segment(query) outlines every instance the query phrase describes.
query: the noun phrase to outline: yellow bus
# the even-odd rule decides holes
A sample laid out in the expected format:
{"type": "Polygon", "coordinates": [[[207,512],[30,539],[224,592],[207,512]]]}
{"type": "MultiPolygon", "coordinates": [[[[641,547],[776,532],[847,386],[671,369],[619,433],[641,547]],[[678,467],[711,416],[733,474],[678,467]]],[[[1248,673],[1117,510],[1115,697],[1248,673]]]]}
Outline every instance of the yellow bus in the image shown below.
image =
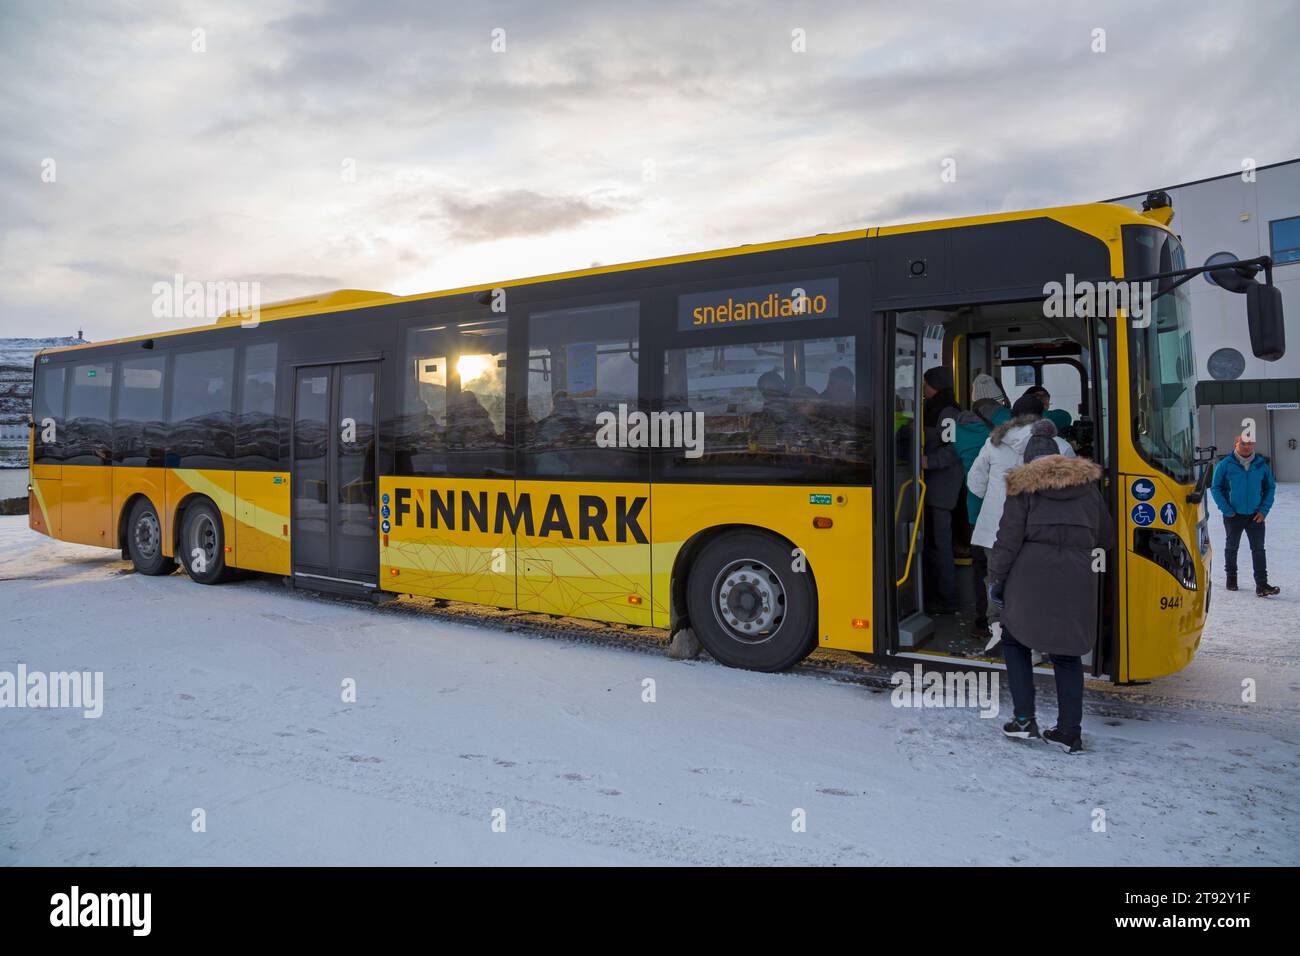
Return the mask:
{"type": "MultiPolygon", "coordinates": [[[[1089,672],[1121,683],[1155,678],[1184,668],[1197,649],[1210,600],[1210,564],[1187,297],[1179,285],[1188,275],[1167,196],[1155,193],[1142,213],[1110,203],[1070,206],[831,234],[410,296],[347,290],[265,306],[253,317],[230,312],[208,326],[46,351],[35,358],[29,526],[58,539],[120,550],[142,575],[171,574],[179,564],[196,583],[217,584],[236,569],[284,576],[295,587],[374,596],[415,595],[673,630],[690,627],[711,656],[728,665],[767,671],[790,667],[819,646],[881,657],[1000,666],[965,630],[966,616],[927,613],[920,375],[934,364],[951,369],[959,402],[967,405],[974,376],[988,373],[1013,392],[1046,381],[1072,418],[1066,433],[1079,452],[1098,461],[1121,544],[1097,575],[1103,610],[1089,672]],[[1158,290],[1144,322],[1123,309],[1081,308],[1080,288],[1139,279],[1158,290]]],[[[1281,310],[1267,259],[1216,267],[1215,280],[1247,292],[1252,344],[1263,358],[1281,356],[1281,310]]],[[[959,557],[958,577],[968,606],[976,583],[959,557]]]]}

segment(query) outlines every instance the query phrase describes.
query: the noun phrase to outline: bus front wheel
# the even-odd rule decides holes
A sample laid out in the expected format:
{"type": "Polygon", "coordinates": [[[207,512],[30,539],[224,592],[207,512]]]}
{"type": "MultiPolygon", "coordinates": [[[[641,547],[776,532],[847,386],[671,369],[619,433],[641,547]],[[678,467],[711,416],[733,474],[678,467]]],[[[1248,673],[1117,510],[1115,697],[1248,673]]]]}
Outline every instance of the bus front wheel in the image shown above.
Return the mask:
{"type": "Polygon", "coordinates": [[[722,535],[708,544],[693,563],[687,583],[687,602],[691,626],[705,649],[724,665],[760,671],[779,671],[797,664],[816,647],[816,592],[808,570],[796,570],[790,547],[767,534],[756,531],[737,531],[722,535]]]}
{"type": "Polygon", "coordinates": [[[176,561],[162,552],[163,538],[160,522],[156,510],[147,499],[141,498],[133,505],[128,519],[127,534],[127,551],[137,573],[152,576],[161,576],[175,572],[176,561]]]}
{"type": "Polygon", "coordinates": [[[218,510],[210,501],[200,501],[185,509],[180,538],[179,558],[189,577],[197,583],[206,584],[216,584],[227,578],[228,573],[224,557],[225,551],[223,524],[218,510]]]}

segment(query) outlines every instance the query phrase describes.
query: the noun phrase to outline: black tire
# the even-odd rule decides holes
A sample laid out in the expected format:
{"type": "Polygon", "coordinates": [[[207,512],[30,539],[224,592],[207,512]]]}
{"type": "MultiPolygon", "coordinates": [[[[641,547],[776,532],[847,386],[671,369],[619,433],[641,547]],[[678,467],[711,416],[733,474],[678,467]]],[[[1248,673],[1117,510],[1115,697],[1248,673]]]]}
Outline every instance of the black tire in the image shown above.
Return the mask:
{"type": "Polygon", "coordinates": [[[180,562],[191,579],[200,584],[216,584],[227,579],[229,573],[225,560],[225,549],[223,525],[219,510],[209,501],[203,500],[191,505],[185,509],[177,552],[180,562]]]}
{"type": "Polygon", "coordinates": [[[176,568],[176,561],[164,554],[162,549],[163,539],[160,521],[155,508],[147,499],[140,498],[133,506],[129,515],[126,529],[127,551],[137,573],[152,576],[161,576],[173,573],[176,568]]]}
{"type": "Polygon", "coordinates": [[[753,530],[725,533],[708,544],[693,563],[687,583],[687,605],[691,626],[703,646],[715,659],[728,666],[768,672],[790,668],[817,647],[817,594],[809,571],[795,572],[791,547],[770,535],[753,530]]]}

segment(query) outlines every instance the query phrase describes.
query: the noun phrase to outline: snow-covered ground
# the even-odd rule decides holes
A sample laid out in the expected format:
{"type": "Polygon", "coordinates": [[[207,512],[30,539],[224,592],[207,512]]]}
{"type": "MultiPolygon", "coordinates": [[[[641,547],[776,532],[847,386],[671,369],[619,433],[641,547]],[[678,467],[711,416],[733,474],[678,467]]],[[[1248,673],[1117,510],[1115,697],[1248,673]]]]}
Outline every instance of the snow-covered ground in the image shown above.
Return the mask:
{"type": "MultiPolygon", "coordinates": [[[[667,660],[655,635],[639,632],[628,645],[515,628],[531,619],[492,614],[479,624],[406,600],[381,608],[293,593],[264,578],[204,589],[182,576],[142,579],[112,552],[51,541],[26,530],[26,518],[0,518],[0,671],[103,671],[104,716],[86,720],[78,710],[0,709],[0,863],[49,864],[873,864],[1295,864],[1300,861],[1297,618],[1300,590],[1300,486],[1286,486],[1269,523],[1270,555],[1282,596],[1268,601],[1218,588],[1201,654],[1185,673],[1143,688],[1089,688],[1085,757],[1001,738],[996,721],[969,710],[895,708],[888,691],[840,677],[851,672],[834,661],[779,676],[667,660]],[[1243,676],[1259,680],[1259,702],[1240,703],[1243,676]],[[206,832],[191,829],[195,809],[205,812],[206,832]],[[355,680],[356,702],[343,701],[341,686],[355,680]],[[806,831],[791,826],[802,810],[806,831]]],[[[1215,516],[1216,578],[1222,578],[1222,528],[1215,516]]],[[[1039,705],[1049,724],[1055,707],[1044,682],[1039,705]]]]}

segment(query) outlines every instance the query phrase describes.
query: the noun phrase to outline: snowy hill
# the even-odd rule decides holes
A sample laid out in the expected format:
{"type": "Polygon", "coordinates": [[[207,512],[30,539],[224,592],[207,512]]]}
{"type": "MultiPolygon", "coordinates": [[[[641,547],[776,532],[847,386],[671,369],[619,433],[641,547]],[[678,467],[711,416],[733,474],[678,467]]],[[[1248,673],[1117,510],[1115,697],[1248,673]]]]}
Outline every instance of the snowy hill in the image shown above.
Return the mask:
{"type": "MultiPolygon", "coordinates": [[[[86,341],[78,336],[0,339],[0,426],[23,426],[30,416],[32,389],[32,373],[35,354],[41,350],[82,344],[86,341]]],[[[26,467],[26,438],[20,442],[0,444],[0,467],[26,467]]],[[[9,433],[12,429],[4,428],[2,432],[9,433]]]]}

